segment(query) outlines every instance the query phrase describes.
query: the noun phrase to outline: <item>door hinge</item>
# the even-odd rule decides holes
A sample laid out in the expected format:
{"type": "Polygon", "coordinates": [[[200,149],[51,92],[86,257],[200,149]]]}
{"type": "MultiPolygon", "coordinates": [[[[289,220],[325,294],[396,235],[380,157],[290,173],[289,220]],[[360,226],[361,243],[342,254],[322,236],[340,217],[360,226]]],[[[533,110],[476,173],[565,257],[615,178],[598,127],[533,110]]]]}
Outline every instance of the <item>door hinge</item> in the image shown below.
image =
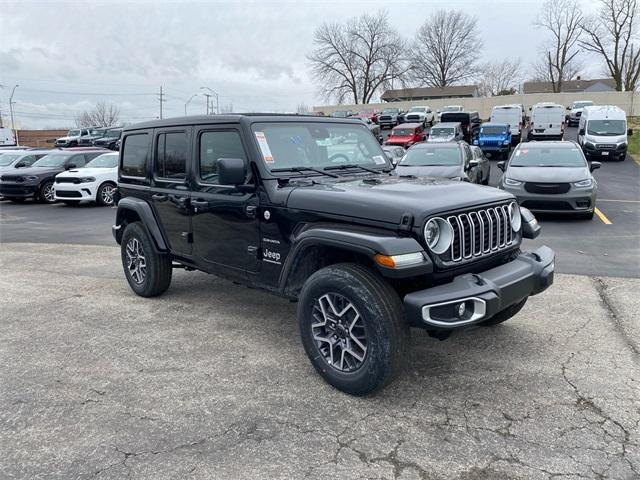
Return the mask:
{"type": "Polygon", "coordinates": [[[398,230],[401,235],[410,235],[414,222],[414,216],[410,213],[404,213],[401,217],[400,222],[398,226],[398,230]]]}
{"type": "Polygon", "coordinates": [[[182,239],[183,237],[187,243],[193,243],[193,233],[191,232],[182,232],[181,235],[182,239]]]}

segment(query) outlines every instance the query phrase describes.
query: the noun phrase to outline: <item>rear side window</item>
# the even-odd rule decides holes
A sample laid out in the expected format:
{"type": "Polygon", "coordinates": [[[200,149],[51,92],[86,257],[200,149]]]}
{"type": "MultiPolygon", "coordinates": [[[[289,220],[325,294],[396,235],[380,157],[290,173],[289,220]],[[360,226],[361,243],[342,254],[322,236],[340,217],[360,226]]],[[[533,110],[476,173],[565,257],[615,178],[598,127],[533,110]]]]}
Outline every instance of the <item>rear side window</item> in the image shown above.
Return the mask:
{"type": "Polygon", "coordinates": [[[74,164],[76,168],[82,167],[86,164],[85,156],[80,154],[72,157],[70,159],[68,163],[70,164],[74,164]]]}
{"type": "Polygon", "coordinates": [[[149,144],[148,133],[129,135],[125,137],[122,147],[122,159],[121,172],[123,176],[140,177],[146,177],[147,160],[149,152],[149,144]]]}
{"type": "Polygon", "coordinates": [[[157,138],[156,173],[159,177],[175,179],[184,179],[186,175],[186,169],[188,142],[186,133],[182,132],[161,133],[157,138]]]}
{"type": "Polygon", "coordinates": [[[237,131],[213,131],[202,133],[200,137],[200,157],[199,161],[200,177],[203,181],[216,184],[218,175],[218,161],[222,158],[238,158],[242,159],[246,162],[246,157],[240,136],[237,131]]]}
{"type": "Polygon", "coordinates": [[[26,167],[31,166],[36,160],[36,156],[34,155],[28,155],[26,156],[21,158],[20,163],[19,161],[20,164],[25,166],[26,167]]]}

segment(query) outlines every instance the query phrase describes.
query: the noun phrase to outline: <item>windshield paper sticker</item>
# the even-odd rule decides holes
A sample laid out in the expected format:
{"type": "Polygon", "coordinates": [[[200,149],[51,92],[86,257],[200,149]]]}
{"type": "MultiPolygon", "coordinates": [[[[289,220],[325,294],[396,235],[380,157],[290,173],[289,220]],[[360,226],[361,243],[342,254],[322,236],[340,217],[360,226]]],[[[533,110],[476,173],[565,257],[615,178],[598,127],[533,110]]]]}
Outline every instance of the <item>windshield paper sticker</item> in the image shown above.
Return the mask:
{"type": "Polygon", "coordinates": [[[377,165],[381,165],[386,163],[383,157],[381,156],[377,155],[372,157],[374,161],[377,165]]]}
{"type": "Polygon", "coordinates": [[[265,162],[270,164],[274,163],[274,160],[264,133],[255,131],[255,136],[257,141],[265,162]]]}

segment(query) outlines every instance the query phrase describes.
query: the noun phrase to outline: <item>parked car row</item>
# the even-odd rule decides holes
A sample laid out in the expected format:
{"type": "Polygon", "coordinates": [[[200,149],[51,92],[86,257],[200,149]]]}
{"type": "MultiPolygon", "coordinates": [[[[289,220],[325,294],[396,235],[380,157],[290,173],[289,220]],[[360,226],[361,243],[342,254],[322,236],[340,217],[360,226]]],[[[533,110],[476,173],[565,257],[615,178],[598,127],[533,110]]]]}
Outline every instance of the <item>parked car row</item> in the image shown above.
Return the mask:
{"type": "Polygon", "coordinates": [[[122,134],[122,127],[97,127],[93,128],[78,128],[69,130],[66,136],[58,138],[55,142],[55,146],[61,148],[83,146],[94,146],[107,148],[113,150],[117,150],[119,141],[122,134]]]}
{"type": "Polygon", "coordinates": [[[117,173],[118,153],[101,148],[91,147],[70,147],[70,148],[47,150],[16,150],[0,152],[0,195],[2,199],[20,202],[31,199],[44,203],[54,203],[60,201],[73,206],[83,201],[91,201],[101,205],[113,205],[117,181],[117,173]]]}

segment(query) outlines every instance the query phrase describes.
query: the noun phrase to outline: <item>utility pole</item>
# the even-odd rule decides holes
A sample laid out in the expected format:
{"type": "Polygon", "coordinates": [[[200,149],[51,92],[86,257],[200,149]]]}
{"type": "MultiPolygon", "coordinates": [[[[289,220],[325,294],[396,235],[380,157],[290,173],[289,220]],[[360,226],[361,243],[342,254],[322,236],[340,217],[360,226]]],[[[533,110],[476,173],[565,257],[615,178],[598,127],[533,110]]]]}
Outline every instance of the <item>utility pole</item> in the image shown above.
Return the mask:
{"type": "Polygon", "coordinates": [[[206,115],[209,115],[210,113],[210,106],[209,108],[210,102],[209,98],[210,100],[211,95],[205,93],[201,95],[204,95],[206,98],[206,115]]]}
{"type": "MultiPolygon", "coordinates": [[[[211,96],[215,97],[216,101],[216,114],[219,114],[219,97],[218,93],[212,90],[211,88],[207,87],[201,87],[199,88],[203,90],[207,90],[211,93],[209,95],[205,94],[203,95],[207,96],[207,105],[209,104],[208,99],[211,96]]],[[[207,106],[207,113],[209,113],[209,109],[207,106]]]]}
{"type": "Polygon", "coordinates": [[[165,94],[163,94],[163,88],[164,87],[160,86],[159,100],[160,110],[160,114],[159,118],[162,119],[163,119],[163,103],[167,101],[164,98],[165,94]]]}
{"type": "Polygon", "coordinates": [[[16,130],[15,129],[14,122],[13,103],[14,105],[13,98],[16,88],[20,86],[17,84],[13,87],[9,100],[10,113],[11,121],[11,127],[16,145],[18,145],[18,138],[16,130]]]}

